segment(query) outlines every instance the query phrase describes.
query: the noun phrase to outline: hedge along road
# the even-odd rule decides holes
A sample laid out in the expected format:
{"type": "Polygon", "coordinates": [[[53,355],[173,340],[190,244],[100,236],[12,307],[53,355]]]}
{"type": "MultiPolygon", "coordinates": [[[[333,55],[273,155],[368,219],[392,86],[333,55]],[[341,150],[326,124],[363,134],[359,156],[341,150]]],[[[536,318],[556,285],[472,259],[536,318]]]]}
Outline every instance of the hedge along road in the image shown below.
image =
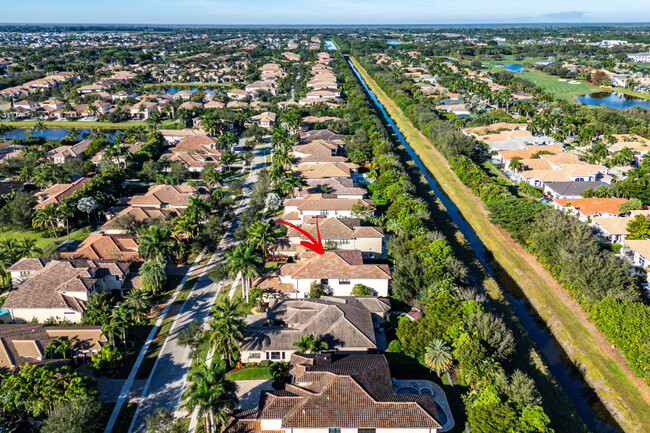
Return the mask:
{"type": "MultiPolygon", "coordinates": [[[[351,57],[351,61],[362,78],[377,98],[413,150],[436,179],[444,192],[458,209],[460,213],[503,272],[496,275],[500,281],[513,280],[551,330],[554,336],[575,365],[579,367],[585,378],[612,415],[625,431],[636,432],[650,432],[650,388],[627,367],[627,362],[619,350],[610,350],[610,342],[588,320],[587,315],[569,296],[535,258],[513,242],[507,233],[490,223],[485,206],[465,187],[451,170],[443,157],[420,131],[416,129],[397,106],[367,73],[355,58],[351,57]]],[[[586,400],[578,391],[565,388],[591,430],[602,426],[591,424],[584,406],[586,400]]]]}

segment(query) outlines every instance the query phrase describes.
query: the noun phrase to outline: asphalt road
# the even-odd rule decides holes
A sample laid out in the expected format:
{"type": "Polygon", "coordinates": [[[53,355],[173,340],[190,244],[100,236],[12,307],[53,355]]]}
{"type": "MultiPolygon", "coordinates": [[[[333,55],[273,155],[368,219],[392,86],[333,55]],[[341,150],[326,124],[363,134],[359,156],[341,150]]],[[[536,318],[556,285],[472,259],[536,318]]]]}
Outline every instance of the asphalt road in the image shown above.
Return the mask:
{"type": "Polygon", "coordinates": [[[271,146],[268,144],[254,148],[251,173],[243,182],[243,200],[235,211],[235,215],[219,246],[206,266],[196,269],[193,273],[200,275],[196,283],[185,302],[164,343],[145,389],[137,411],[130,428],[129,432],[141,433],[145,431],[146,417],[159,408],[164,408],[173,412],[179,407],[181,394],[185,386],[185,379],[190,367],[190,361],[188,357],[189,348],[179,346],[177,341],[178,333],[186,326],[194,320],[205,322],[217,295],[219,287],[207,275],[207,271],[222,257],[223,251],[235,242],[232,235],[239,222],[241,212],[247,208],[252,192],[252,188],[257,181],[259,171],[266,165],[265,155],[270,151],[271,146]]]}

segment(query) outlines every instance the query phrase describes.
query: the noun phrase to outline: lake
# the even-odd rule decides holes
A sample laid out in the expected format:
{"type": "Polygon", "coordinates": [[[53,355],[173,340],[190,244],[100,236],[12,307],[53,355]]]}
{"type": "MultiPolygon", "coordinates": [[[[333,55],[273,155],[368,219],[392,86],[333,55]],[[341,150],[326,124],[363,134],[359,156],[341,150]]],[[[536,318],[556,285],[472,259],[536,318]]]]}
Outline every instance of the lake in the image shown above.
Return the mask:
{"type": "MultiPolygon", "coordinates": [[[[15,129],[3,135],[0,133],[0,139],[20,139],[25,138],[25,131],[32,131],[32,137],[43,137],[58,141],[67,135],[69,129],[65,128],[48,128],[43,131],[34,131],[30,129],[15,129]]],[[[79,128],[77,135],[77,139],[82,139],[85,133],[92,133],[94,130],[83,128],[79,128]]],[[[123,132],[119,130],[101,130],[109,135],[112,141],[117,133],[123,132]]]]}
{"type": "MultiPolygon", "coordinates": [[[[195,86],[186,87],[187,86],[169,86],[165,88],[165,93],[171,94],[175,94],[179,92],[180,90],[187,89],[193,92],[198,90],[196,89],[199,89],[195,86]]],[[[207,94],[213,94],[211,95],[217,94],[212,90],[208,89],[204,89],[207,94]]]]}
{"type": "Polygon", "coordinates": [[[329,40],[325,41],[325,47],[330,50],[337,50],[336,46],[335,45],[332,40],[329,40]]]}
{"type": "Polygon", "coordinates": [[[525,66],[520,64],[504,64],[500,65],[502,66],[507,70],[514,72],[521,72],[525,71],[525,66]]]}
{"type": "Polygon", "coordinates": [[[646,108],[650,108],[650,100],[627,95],[619,92],[597,92],[580,96],[576,96],[575,99],[578,103],[594,106],[599,106],[603,105],[615,109],[622,109],[637,106],[646,108]]]}

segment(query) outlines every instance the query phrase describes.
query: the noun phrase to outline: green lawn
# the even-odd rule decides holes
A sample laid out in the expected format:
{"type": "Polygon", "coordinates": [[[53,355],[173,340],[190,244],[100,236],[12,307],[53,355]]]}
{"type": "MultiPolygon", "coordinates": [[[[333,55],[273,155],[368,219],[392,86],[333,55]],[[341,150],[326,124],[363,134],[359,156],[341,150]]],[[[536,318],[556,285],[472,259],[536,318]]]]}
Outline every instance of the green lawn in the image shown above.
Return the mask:
{"type": "Polygon", "coordinates": [[[24,239],[36,239],[37,245],[43,252],[42,256],[46,257],[61,243],[66,240],[83,240],[88,236],[90,228],[86,227],[71,232],[69,237],[64,234],[57,239],[53,237],[45,237],[45,231],[25,230],[10,230],[0,231],[0,240],[9,239],[23,240],[24,239]]]}
{"type": "Polygon", "coordinates": [[[273,379],[269,367],[253,367],[249,368],[243,368],[239,370],[231,372],[226,374],[226,378],[232,380],[268,380],[273,379]]]}
{"type": "MultiPolygon", "coordinates": [[[[356,59],[352,58],[353,63],[369,86],[377,96],[417,154],[447,195],[458,207],[460,212],[472,227],[492,255],[499,282],[513,292],[520,289],[546,324],[573,362],[578,365],[586,380],[595,390],[599,399],[605,403],[625,431],[650,431],[650,408],[635,383],[639,380],[630,372],[630,376],[610,358],[610,353],[598,344],[594,335],[597,331],[585,317],[577,317],[568,306],[573,302],[566,293],[556,294],[551,283],[552,279],[544,270],[530,264],[526,259],[530,255],[513,244],[507,233],[502,232],[489,222],[487,210],[460,181],[451,170],[443,157],[421,133],[417,130],[396,105],[370,77],[356,59]]],[[[490,279],[485,279],[484,285],[489,295],[496,301],[495,305],[500,309],[504,308],[504,319],[518,322],[512,308],[508,307],[501,289],[490,279]]],[[[550,399],[549,403],[558,414],[564,411],[571,415],[570,403],[550,399]]],[[[539,388],[542,393],[562,398],[562,394],[557,394],[557,386],[550,383],[548,387],[539,388]]],[[[547,373],[539,379],[544,383],[550,379],[547,373]]],[[[546,370],[545,366],[536,361],[541,372],[546,370]]]]}

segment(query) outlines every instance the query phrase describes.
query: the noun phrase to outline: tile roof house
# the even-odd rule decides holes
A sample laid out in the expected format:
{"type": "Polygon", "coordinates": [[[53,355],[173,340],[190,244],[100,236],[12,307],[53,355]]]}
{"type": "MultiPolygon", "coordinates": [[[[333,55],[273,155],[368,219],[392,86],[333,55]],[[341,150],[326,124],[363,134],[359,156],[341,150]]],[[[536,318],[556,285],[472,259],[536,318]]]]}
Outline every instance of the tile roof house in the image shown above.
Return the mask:
{"type": "Polygon", "coordinates": [[[16,288],[8,296],[2,308],[8,309],[12,320],[16,322],[29,321],[36,317],[40,323],[52,318],[58,322],[68,321],[74,323],[81,322],[89,294],[102,291],[108,292],[115,291],[121,292],[132,262],[122,262],[95,260],[64,260],[33,258],[22,258],[7,269],[16,288]]]}
{"type": "Polygon", "coordinates": [[[590,188],[595,189],[601,186],[610,187],[612,186],[604,182],[596,181],[589,182],[589,181],[576,182],[572,181],[552,181],[550,182],[545,182],[544,187],[544,193],[553,198],[577,199],[582,197],[583,191],[590,188]]]}
{"type": "Polygon", "coordinates": [[[358,250],[337,250],[327,251],[323,255],[314,254],[305,254],[302,259],[279,266],[275,274],[256,280],[255,285],[272,296],[300,298],[307,298],[311,283],[318,282],[322,284],[328,292],[334,296],[350,296],[354,284],[361,284],[369,288],[378,296],[388,296],[391,273],[388,265],[364,264],[362,252],[358,250]]]}
{"type": "Polygon", "coordinates": [[[138,245],[136,241],[137,237],[132,235],[122,234],[109,235],[98,233],[92,233],[79,245],[75,251],[69,252],[60,252],[61,258],[72,259],[107,260],[130,261],[136,261],[140,260],[138,252],[138,245]]]}
{"type": "Polygon", "coordinates": [[[269,326],[248,326],[245,331],[241,359],[243,363],[256,362],[266,359],[271,361],[288,360],[297,349],[292,344],[300,340],[302,335],[309,333],[322,336],[324,341],[328,343],[329,349],[342,353],[366,353],[369,349],[378,350],[375,334],[374,323],[383,321],[384,313],[391,309],[388,299],[375,297],[356,297],[338,298],[324,296],[319,299],[283,300],[272,300],[266,314],[269,326]]]}
{"type": "Polygon", "coordinates": [[[207,136],[208,133],[206,131],[199,129],[185,128],[187,129],[173,130],[165,130],[163,129],[159,130],[165,141],[168,145],[173,145],[185,138],[193,136],[207,136]]]}
{"type": "Polygon", "coordinates": [[[336,163],[343,163],[347,162],[347,157],[343,156],[341,150],[341,146],[336,142],[332,142],[325,140],[317,140],[304,144],[293,146],[292,151],[297,160],[298,165],[308,163],[313,164],[336,163]]]}
{"type": "Polygon", "coordinates": [[[309,163],[299,164],[297,168],[297,173],[308,179],[319,179],[335,177],[354,177],[357,173],[359,167],[357,164],[345,162],[326,162],[324,163],[309,163]]]}
{"type": "Polygon", "coordinates": [[[592,225],[597,232],[609,242],[615,243],[623,241],[629,234],[627,227],[628,223],[632,220],[632,217],[597,217],[592,219],[592,225]]]}
{"type": "Polygon", "coordinates": [[[69,145],[60,146],[56,148],[51,150],[43,155],[44,158],[53,162],[56,164],[63,164],[66,159],[83,159],[85,156],[85,152],[90,144],[90,140],[84,140],[71,146],[69,145]]]}
{"type": "Polygon", "coordinates": [[[217,149],[216,144],[218,140],[213,137],[196,135],[184,138],[161,155],[171,161],[180,161],[189,171],[198,172],[203,170],[206,164],[220,165],[220,155],[223,154],[223,150],[217,149]]]}
{"type": "Polygon", "coordinates": [[[432,395],[395,395],[389,364],[384,355],[361,355],[355,354],[339,357],[330,354],[314,355],[301,355],[293,354],[291,360],[291,382],[281,391],[262,391],[258,408],[234,413],[233,423],[226,429],[226,433],[248,433],[289,432],[300,433],[328,431],[363,433],[377,432],[382,433],[437,433],[442,426],[436,403],[432,395]]]}
{"type": "Polygon", "coordinates": [[[323,217],[346,218],[354,217],[353,212],[353,208],[357,205],[362,206],[372,211],[375,209],[374,201],[370,199],[355,199],[329,198],[323,194],[312,194],[297,198],[284,200],[284,210],[283,219],[296,224],[301,225],[306,217],[315,216],[323,217]]]}
{"type": "Polygon", "coordinates": [[[308,142],[320,139],[329,140],[341,140],[341,144],[347,137],[347,136],[331,130],[325,129],[320,129],[316,130],[306,131],[300,133],[300,139],[304,142],[308,142]]]}
{"type": "Polygon", "coordinates": [[[83,177],[70,184],[56,184],[42,191],[35,194],[35,197],[39,203],[34,207],[37,209],[41,209],[46,207],[51,204],[59,204],[63,199],[68,197],[88,183],[92,179],[83,177]]]}
{"type": "Polygon", "coordinates": [[[189,206],[189,198],[198,194],[204,198],[207,198],[208,192],[208,188],[185,185],[153,185],[145,194],[135,195],[129,200],[129,204],[134,207],[161,208],[170,208],[183,209],[189,206]]]}
{"type": "Polygon", "coordinates": [[[644,268],[648,274],[648,278],[650,278],[650,239],[640,240],[625,239],[623,242],[623,247],[622,252],[629,258],[633,265],[644,268]]]}
{"type": "Polygon", "coordinates": [[[276,113],[272,112],[263,112],[263,113],[253,116],[250,119],[251,124],[258,125],[264,128],[271,128],[275,125],[276,119],[276,113]]]}
{"type": "Polygon", "coordinates": [[[69,341],[75,340],[72,350],[72,357],[85,357],[100,350],[107,341],[100,326],[47,326],[35,324],[9,324],[0,326],[0,372],[15,371],[26,364],[39,365],[48,365],[55,366],[68,364],[70,359],[54,359],[47,349],[48,344],[56,338],[62,338],[69,341]]]}
{"type": "MultiPolygon", "coordinates": [[[[315,238],[317,238],[317,229],[316,222],[318,222],[318,232],[320,233],[321,239],[326,248],[332,248],[344,250],[357,250],[361,251],[364,257],[373,258],[378,258],[383,257],[385,252],[384,243],[385,235],[382,228],[370,226],[362,226],[359,219],[317,218],[305,219],[301,228],[306,231],[315,238]]],[[[295,255],[296,247],[304,240],[308,240],[308,238],[296,229],[289,227],[286,237],[289,244],[289,249],[283,249],[281,254],[290,255],[295,255]]]]}
{"type": "Polygon", "coordinates": [[[578,216],[579,220],[586,221],[590,218],[597,217],[615,217],[622,216],[622,212],[620,212],[619,208],[621,204],[629,201],[624,198],[581,198],[579,199],[555,199],[552,204],[556,209],[569,212],[578,216]]]}
{"type": "Polygon", "coordinates": [[[326,197],[330,197],[342,199],[363,199],[366,195],[367,191],[359,186],[359,183],[354,181],[350,178],[344,177],[334,177],[321,179],[317,178],[305,180],[306,185],[294,191],[294,196],[301,197],[305,195],[316,194],[325,194],[326,197]]]}
{"type": "Polygon", "coordinates": [[[180,210],[173,208],[158,208],[136,207],[130,206],[125,208],[123,207],[109,209],[106,214],[108,222],[101,226],[99,230],[109,235],[116,234],[124,234],[127,232],[121,223],[131,222],[136,227],[152,219],[168,220],[176,216],[180,215],[180,210]]]}

